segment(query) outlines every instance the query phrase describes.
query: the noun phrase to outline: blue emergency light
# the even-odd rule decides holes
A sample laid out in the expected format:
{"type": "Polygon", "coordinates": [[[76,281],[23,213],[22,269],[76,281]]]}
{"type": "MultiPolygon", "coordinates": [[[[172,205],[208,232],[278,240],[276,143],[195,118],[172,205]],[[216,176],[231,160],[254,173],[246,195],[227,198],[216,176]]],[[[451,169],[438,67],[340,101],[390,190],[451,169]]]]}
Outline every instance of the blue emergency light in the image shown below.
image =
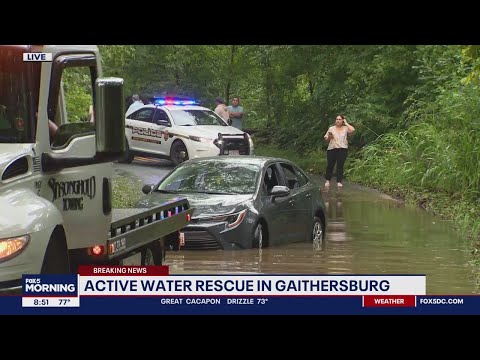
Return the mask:
{"type": "Polygon", "coordinates": [[[154,104],[162,106],[163,105],[176,105],[180,106],[185,105],[198,105],[199,101],[195,99],[191,98],[166,97],[160,97],[158,98],[154,98],[154,104]]]}

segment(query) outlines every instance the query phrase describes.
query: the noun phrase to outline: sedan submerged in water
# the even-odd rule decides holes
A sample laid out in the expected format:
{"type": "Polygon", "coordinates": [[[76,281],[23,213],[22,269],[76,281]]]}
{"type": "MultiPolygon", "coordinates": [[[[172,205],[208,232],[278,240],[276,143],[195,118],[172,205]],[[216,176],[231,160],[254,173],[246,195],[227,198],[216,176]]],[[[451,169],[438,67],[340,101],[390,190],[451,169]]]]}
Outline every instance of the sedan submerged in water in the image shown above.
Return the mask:
{"type": "Polygon", "coordinates": [[[183,247],[185,249],[233,249],[259,248],[292,242],[311,241],[317,249],[324,246],[326,222],[324,204],[319,188],[301,168],[286,159],[251,156],[224,156],[189,160],[176,167],[155,186],[146,185],[143,191],[148,194],[140,202],[140,206],[151,206],[179,196],[186,197],[195,210],[189,225],[181,231],[179,238],[174,240],[173,248],[183,247]]]}

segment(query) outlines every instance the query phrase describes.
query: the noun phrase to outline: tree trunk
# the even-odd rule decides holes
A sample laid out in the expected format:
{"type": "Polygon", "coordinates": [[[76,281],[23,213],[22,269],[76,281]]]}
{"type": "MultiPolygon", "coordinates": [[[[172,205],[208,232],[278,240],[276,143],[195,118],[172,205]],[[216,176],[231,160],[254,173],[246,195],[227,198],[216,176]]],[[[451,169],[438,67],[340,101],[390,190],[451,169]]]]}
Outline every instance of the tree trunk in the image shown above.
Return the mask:
{"type": "Polygon", "coordinates": [[[234,62],[236,49],[236,45],[232,45],[231,47],[231,51],[229,69],[229,77],[227,81],[225,92],[225,100],[228,104],[229,103],[231,84],[232,84],[232,80],[234,76],[234,62]]]}

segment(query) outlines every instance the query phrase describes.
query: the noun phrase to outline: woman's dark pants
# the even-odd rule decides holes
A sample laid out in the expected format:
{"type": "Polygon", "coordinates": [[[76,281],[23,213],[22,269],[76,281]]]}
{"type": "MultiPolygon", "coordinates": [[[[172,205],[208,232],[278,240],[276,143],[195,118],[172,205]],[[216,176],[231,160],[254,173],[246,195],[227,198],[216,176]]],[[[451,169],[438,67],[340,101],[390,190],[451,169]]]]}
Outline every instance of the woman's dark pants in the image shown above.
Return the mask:
{"type": "Polygon", "coordinates": [[[331,180],[333,174],[333,170],[336,163],[336,176],[337,182],[342,182],[344,175],[344,164],[347,157],[348,149],[341,148],[339,149],[335,149],[327,150],[327,165],[325,177],[326,180],[331,180]]]}

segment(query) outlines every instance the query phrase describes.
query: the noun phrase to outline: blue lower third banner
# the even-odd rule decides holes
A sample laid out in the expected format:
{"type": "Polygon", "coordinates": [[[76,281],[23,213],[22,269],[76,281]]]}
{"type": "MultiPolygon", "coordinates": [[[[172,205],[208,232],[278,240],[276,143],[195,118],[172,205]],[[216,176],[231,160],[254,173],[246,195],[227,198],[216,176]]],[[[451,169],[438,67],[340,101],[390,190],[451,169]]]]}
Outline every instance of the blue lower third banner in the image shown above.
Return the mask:
{"type": "MultiPolygon", "coordinates": [[[[185,296],[177,297],[118,297],[106,296],[82,297],[76,306],[72,306],[73,300],[69,298],[35,298],[26,307],[22,303],[22,296],[0,296],[0,314],[5,315],[116,315],[480,315],[480,296],[414,296],[416,306],[364,306],[365,298],[361,296],[293,296],[261,297],[252,296],[244,297],[189,297],[185,296]]],[[[406,296],[398,296],[399,301],[406,296]]]]}
{"type": "Polygon", "coordinates": [[[458,295],[426,295],[426,275],[259,275],[169,275],[167,267],[115,266],[80,267],[78,275],[23,275],[22,295],[0,296],[0,314],[124,315],[380,315],[433,314],[437,315],[480,314],[480,296],[458,295]]]}

